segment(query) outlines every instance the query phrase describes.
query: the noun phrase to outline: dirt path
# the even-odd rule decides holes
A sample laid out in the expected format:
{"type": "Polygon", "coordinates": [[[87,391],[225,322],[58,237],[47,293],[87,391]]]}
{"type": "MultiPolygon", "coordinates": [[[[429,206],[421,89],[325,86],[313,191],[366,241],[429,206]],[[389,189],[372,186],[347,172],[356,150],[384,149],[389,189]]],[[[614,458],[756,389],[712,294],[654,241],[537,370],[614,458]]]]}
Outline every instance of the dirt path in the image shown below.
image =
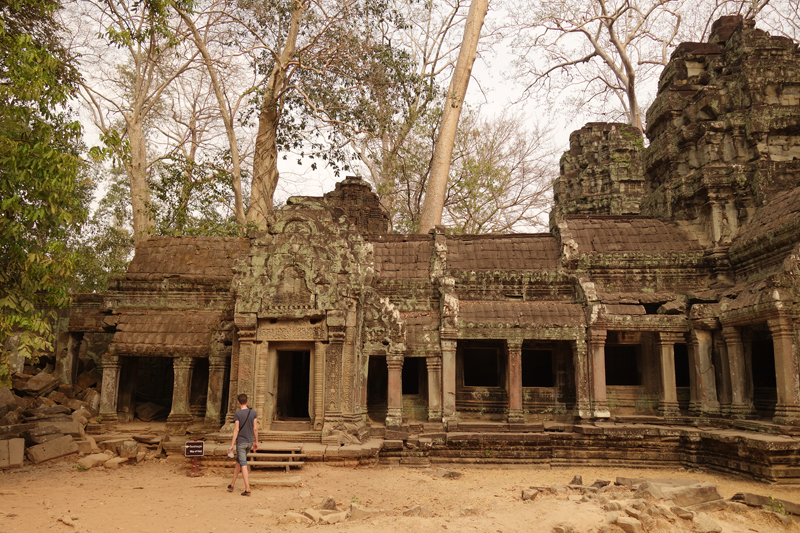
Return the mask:
{"type": "MultiPolygon", "coordinates": [[[[351,502],[383,512],[371,519],[310,527],[332,532],[440,532],[447,531],[492,533],[533,532],[549,533],[554,525],[569,520],[580,533],[597,531],[607,515],[596,502],[571,501],[565,496],[546,495],[531,502],[522,502],[520,496],[522,488],[568,483],[575,474],[581,474],[586,485],[598,479],[614,480],[616,476],[696,479],[717,484],[724,498],[744,490],[800,503],[800,488],[777,487],[713,473],[615,468],[563,468],[544,470],[525,468],[451,468],[464,474],[455,480],[436,477],[431,469],[383,468],[341,468],[311,462],[293,473],[256,473],[259,479],[284,479],[298,475],[302,481],[296,487],[269,487],[254,481],[252,497],[240,497],[241,486],[232,494],[224,490],[230,479],[228,470],[205,470],[205,477],[187,478],[185,466],[165,461],[152,461],[111,471],[100,469],[78,471],[73,459],[0,473],[0,532],[69,531],[223,532],[306,531],[310,525],[286,520],[285,513],[317,506],[324,496],[331,494],[342,507],[349,508],[351,502]],[[419,504],[431,511],[431,516],[405,517],[403,512],[419,504]]],[[[714,512],[709,515],[729,533],[800,531],[800,524],[787,526],[763,511],[752,510],[744,513],[714,512]]],[[[692,531],[689,526],[665,523],[650,531],[692,531]]]]}

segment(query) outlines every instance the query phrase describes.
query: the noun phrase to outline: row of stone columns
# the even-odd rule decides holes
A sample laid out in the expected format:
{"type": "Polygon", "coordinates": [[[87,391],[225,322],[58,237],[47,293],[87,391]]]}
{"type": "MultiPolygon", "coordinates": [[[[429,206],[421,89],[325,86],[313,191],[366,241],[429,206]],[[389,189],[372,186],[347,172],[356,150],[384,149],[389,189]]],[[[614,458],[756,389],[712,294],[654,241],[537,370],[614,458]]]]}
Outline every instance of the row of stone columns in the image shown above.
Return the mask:
{"type": "MultiPolygon", "coordinates": [[[[167,429],[172,434],[182,434],[194,420],[190,410],[190,398],[192,378],[196,358],[185,356],[172,358],[173,368],[173,386],[171,410],[167,420],[167,429]]],[[[119,419],[117,413],[121,362],[119,356],[105,355],[102,360],[103,384],[101,392],[100,413],[103,422],[115,422],[119,419]]],[[[221,415],[222,395],[226,362],[225,357],[210,357],[209,362],[209,374],[206,409],[204,424],[209,428],[218,429],[221,415]]]]}

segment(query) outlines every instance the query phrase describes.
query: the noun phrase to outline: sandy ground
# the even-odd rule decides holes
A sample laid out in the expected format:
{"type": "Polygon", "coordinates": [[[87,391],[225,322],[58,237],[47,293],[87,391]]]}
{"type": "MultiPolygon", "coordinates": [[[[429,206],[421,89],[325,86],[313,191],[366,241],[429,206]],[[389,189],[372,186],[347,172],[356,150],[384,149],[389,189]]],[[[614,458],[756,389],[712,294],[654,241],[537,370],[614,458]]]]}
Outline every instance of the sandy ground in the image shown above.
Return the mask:
{"type": "MultiPolygon", "coordinates": [[[[438,532],[447,531],[493,533],[528,532],[551,532],[554,525],[569,520],[582,533],[597,531],[607,515],[596,502],[571,501],[565,496],[548,495],[527,503],[520,500],[522,488],[568,483],[575,474],[581,474],[586,485],[597,479],[614,480],[616,476],[662,478],[691,478],[716,484],[725,498],[743,490],[800,503],[800,488],[771,486],[729,476],[704,472],[581,467],[544,470],[519,467],[504,468],[448,467],[464,474],[455,480],[436,477],[432,469],[390,468],[345,468],[310,462],[289,474],[274,471],[254,473],[252,497],[241,497],[241,479],[234,494],[226,491],[232,470],[204,468],[205,477],[188,478],[186,466],[163,460],[153,460],[112,471],[97,469],[78,471],[73,458],[0,472],[0,532],[76,531],[103,532],[125,531],[166,532],[224,532],[305,531],[313,527],[332,532],[438,532]],[[317,506],[325,495],[332,495],[342,507],[349,508],[351,502],[382,512],[373,518],[330,525],[311,525],[287,521],[284,513],[317,506]],[[257,479],[286,479],[290,476],[300,476],[299,487],[269,487],[257,479]],[[432,513],[426,517],[403,516],[403,512],[419,503],[432,513]]],[[[729,533],[800,531],[800,524],[782,525],[778,519],[761,510],[749,510],[744,513],[714,512],[709,515],[729,533]]],[[[675,524],[663,523],[650,531],[692,531],[691,527],[680,520],[675,524]]]]}

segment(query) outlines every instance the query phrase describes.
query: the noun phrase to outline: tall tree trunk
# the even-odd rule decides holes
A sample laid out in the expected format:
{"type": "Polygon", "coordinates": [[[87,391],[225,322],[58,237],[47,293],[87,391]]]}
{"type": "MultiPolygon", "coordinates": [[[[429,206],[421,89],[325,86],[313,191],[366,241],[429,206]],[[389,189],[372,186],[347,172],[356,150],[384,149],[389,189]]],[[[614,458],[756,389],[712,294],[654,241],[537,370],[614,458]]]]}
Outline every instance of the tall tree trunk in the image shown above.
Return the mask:
{"type": "Polygon", "coordinates": [[[273,205],[273,198],[279,176],[277,165],[278,151],[276,142],[283,94],[286,84],[286,78],[289,62],[294,55],[301,19],[307,7],[307,0],[294,0],[289,30],[283,49],[277,58],[266,87],[262,103],[254,153],[253,172],[250,203],[246,220],[260,226],[264,226],[273,205]]]}
{"type": "Polygon", "coordinates": [[[141,118],[133,118],[127,122],[126,132],[130,145],[130,159],[125,166],[129,178],[133,219],[134,244],[135,248],[150,237],[154,224],[150,205],[151,201],[149,187],[147,180],[147,169],[146,146],[141,118]]]}
{"type": "Polygon", "coordinates": [[[232,117],[226,102],[214,63],[196,26],[187,13],[176,7],[176,10],[192,32],[194,41],[204,60],[218,104],[220,112],[225,128],[231,154],[232,171],[234,196],[234,205],[235,217],[238,224],[242,225],[246,224],[241,185],[241,177],[240,156],[232,117]]]}
{"type": "Polygon", "coordinates": [[[477,52],[477,46],[481,30],[488,7],[488,0],[473,0],[468,13],[465,30],[455,70],[448,91],[439,132],[434,150],[431,166],[431,170],[420,220],[419,234],[426,234],[436,225],[441,224],[442,216],[446,194],[448,177],[459,118],[477,52]]]}

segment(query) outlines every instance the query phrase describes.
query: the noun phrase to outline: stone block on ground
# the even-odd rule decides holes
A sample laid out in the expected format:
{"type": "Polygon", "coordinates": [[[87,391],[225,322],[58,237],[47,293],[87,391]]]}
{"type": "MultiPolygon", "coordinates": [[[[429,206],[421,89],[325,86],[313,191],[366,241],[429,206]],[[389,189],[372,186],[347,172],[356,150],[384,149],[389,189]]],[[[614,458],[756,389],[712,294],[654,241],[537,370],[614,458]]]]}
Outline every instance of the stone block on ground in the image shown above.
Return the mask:
{"type": "Polygon", "coordinates": [[[625,516],[619,516],[614,523],[626,533],[643,533],[643,527],[642,523],[638,520],[634,518],[625,516]]]}
{"type": "Polygon", "coordinates": [[[65,394],[56,389],[48,395],[48,398],[60,405],[65,405],[71,400],[65,394]]]}
{"type": "Polygon", "coordinates": [[[361,507],[355,504],[351,504],[350,511],[350,520],[360,520],[367,519],[380,513],[379,511],[371,509],[361,507]]]}
{"type": "Polygon", "coordinates": [[[13,439],[0,440],[0,468],[14,467],[18,467],[22,465],[25,455],[25,440],[21,438],[11,438],[13,439]]]}
{"type": "Polygon", "coordinates": [[[437,468],[434,472],[435,476],[444,478],[449,479],[456,479],[461,477],[463,473],[456,471],[450,470],[442,468],[437,468]]]}
{"type": "Polygon", "coordinates": [[[309,508],[305,510],[304,509],[303,514],[316,523],[320,522],[324,516],[320,512],[311,508],[309,508]]]}
{"type": "Polygon", "coordinates": [[[75,399],[70,399],[63,405],[65,405],[74,411],[79,411],[87,408],[87,404],[85,402],[75,399]]]}
{"type": "Polygon", "coordinates": [[[23,391],[30,395],[38,397],[48,393],[56,389],[59,384],[58,380],[50,374],[42,372],[28,380],[23,391]]]}
{"type": "Polygon", "coordinates": [[[308,523],[312,523],[312,520],[303,514],[291,511],[287,511],[283,516],[283,521],[287,522],[308,523]]]}
{"type": "Polygon", "coordinates": [[[403,514],[405,516],[418,516],[427,517],[432,516],[432,512],[428,509],[420,505],[416,505],[404,511],[403,514]]]}
{"type": "Polygon", "coordinates": [[[722,527],[711,519],[711,517],[705,513],[700,512],[695,518],[694,521],[694,530],[698,533],[721,533],[722,527]]]}
{"type": "Polygon", "coordinates": [[[4,387],[0,387],[0,408],[7,407],[9,411],[15,409],[18,404],[16,396],[12,392],[11,390],[4,387]]]}
{"type": "Polygon", "coordinates": [[[765,507],[769,508],[779,504],[787,513],[800,516],[800,504],[795,503],[784,500],[772,498],[768,496],[764,496],[750,493],[737,493],[729,500],[732,502],[740,502],[747,505],[755,507],[765,507]]]}
{"type": "Polygon", "coordinates": [[[93,454],[83,457],[78,460],[78,465],[79,465],[87,469],[90,469],[104,464],[112,458],[109,455],[100,453],[101,454],[93,454]]]}
{"type": "Polygon", "coordinates": [[[42,425],[44,426],[37,427],[24,431],[21,436],[25,439],[28,445],[40,444],[45,441],[37,441],[37,439],[41,437],[55,434],[63,437],[63,433],[56,427],[52,425],[42,425]]]}
{"type": "Polygon", "coordinates": [[[332,513],[321,518],[320,523],[327,524],[333,524],[345,521],[347,518],[347,511],[341,511],[343,512],[332,513]]]}
{"type": "Polygon", "coordinates": [[[78,447],[71,435],[63,435],[65,436],[34,446],[30,447],[26,450],[26,454],[29,460],[36,464],[52,459],[72,454],[78,452],[78,447]]]}
{"type": "Polygon", "coordinates": [[[575,531],[575,527],[571,523],[567,522],[563,522],[553,527],[553,533],[572,533],[575,531]]]}
{"type": "Polygon", "coordinates": [[[569,485],[577,485],[582,486],[583,484],[582,476],[580,475],[575,475],[569,485]]]}
{"type": "Polygon", "coordinates": [[[85,394],[83,398],[84,403],[87,405],[88,409],[92,412],[93,416],[99,412],[100,400],[100,393],[93,389],[88,389],[85,394]]]}
{"type": "Polygon", "coordinates": [[[81,373],[76,380],[74,388],[77,394],[87,389],[96,385],[99,379],[99,373],[98,369],[94,369],[81,373]]]}
{"type": "Polygon", "coordinates": [[[539,493],[539,491],[535,489],[523,489],[522,492],[522,500],[525,501],[535,500],[539,493]]]}
{"type": "Polygon", "coordinates": [[[117,469],[124,463],[128,462],[128,458],[119,457],[115,457],[110,459],[103,464],[104,468],[109,469],[117,469]]]}
{"type": "Polygon", "coordinates": [[[317,509],[332,510],[337,510],[336,502],[333,496],[328,495],[323,499],[317,509]]]}
{"type": "Polygon", "coordinates": [[[119,457],[128,458],[135,458],[137,455],[139,450],[138,448],[138,444],[135,440],[127,439],[118,444],[117,449],[117,453],[119,457]]]}
{"type": "Polygon", "coordinates": [[[51,426],[56,428],[57,430],[65,435],[69,435],[73,437],[81,437],[84,433],[83,427],[73,420],[65,421],[58,421],[51,419],[43,421],[37,422],[37,427],[42,427],[51,426]]]}
{"type": "Polygon", "coordinates": [[[672,500],[677,506],[684,507],[723,499],[719,491],[716,485],[709,483],[695,483],[697,484],[673,487],[660,487],[665,499],[672,500]]]}
{"type": "Polygon", "coordinates": [[[135,411],[136,417],[145,422],[150,422],[165,417],[169,414],[168,410],[165,407],[149,402],[138,406],[135,411]]]}

